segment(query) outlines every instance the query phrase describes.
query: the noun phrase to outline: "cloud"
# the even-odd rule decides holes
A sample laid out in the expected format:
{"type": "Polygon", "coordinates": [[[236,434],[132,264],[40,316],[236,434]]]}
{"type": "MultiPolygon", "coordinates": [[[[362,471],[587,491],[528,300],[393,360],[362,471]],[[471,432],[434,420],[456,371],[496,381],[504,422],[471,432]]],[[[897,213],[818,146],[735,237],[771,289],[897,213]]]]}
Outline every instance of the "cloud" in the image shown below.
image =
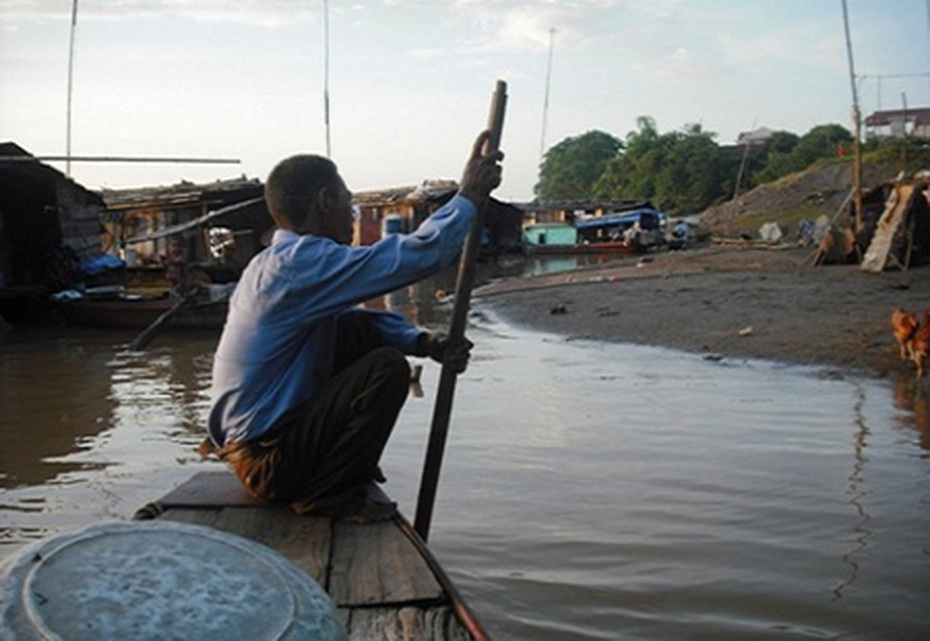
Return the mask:
{"type": "MultiPolygon", "coordinates": [[[[316,14],[310,3],[292,0],[81,0],[78,6],[78,21],[99,20],[122,20],[166,16],[202,22],[232,22],[266,27],[313,21],[316,14]]],[[[57,21],[71,21],[71,4],[62,2],[53,3],[43,0],[4,0],[6,5],[1,16],[6,28],[15,28],[16,24],[57,21]]]]}
{"type": "Polygon", "coordinates": [[[579,43],[587,38],[583,24],[592,13],[597,13],[614,4],[605,0],[596,0],[585,2],[568,2],[552,0],[545,2],[512,2],[504,0],[458,0],[452,3],[451,10],[461,19],[468,20],[478,27],[478,35],[465,45],[469,51],[480,53],[518,53],[537,52],[548,47],[551,29],[556,29],[560,41],[579,43]]]}

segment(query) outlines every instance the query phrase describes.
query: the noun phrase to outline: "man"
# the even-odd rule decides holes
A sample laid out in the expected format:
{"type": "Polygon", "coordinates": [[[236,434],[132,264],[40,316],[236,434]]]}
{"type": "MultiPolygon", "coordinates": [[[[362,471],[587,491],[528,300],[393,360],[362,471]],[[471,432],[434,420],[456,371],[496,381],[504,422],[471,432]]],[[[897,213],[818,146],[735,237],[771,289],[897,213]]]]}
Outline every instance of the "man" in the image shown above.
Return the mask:
{"type": "Polygon", "coordinates": [[[230,310],[214,360],[210,438],[251,494],[271,501],[289,503],[295,511],[363,522],[390,519],[395,505],[377,502],[371,483],[382,479],[378,462],[408,392],[411,374],[405,355],[428,356],[461,372],[466,368],[471,343],[450,344],[444,337],[419,330],[399,315],[360,308],[357,304],[429,276],[456,259],[480,206],[501,182],[500,152],[484,153],[487,131],[478,136],[466,165],[458,194],[410,235],[391,235],[368,247],[351,247],[353,224],[351,196],[332,161],[308,154],[284,159],[270,174],[265,187],[266,205],[277,226],[270,246],[253,258],[244,271],[230,301],[230,310]]]}

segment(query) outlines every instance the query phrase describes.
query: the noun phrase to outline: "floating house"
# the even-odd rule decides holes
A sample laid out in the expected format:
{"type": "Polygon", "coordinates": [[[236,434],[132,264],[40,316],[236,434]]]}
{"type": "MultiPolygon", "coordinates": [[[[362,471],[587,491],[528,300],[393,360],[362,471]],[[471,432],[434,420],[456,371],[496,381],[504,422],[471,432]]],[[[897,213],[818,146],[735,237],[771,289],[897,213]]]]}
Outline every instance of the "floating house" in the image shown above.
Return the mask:
{"type": "Polygon", "coordinates": [[[529,249],[534,249],[547,246],[572,246],[578,242],[578,231],[572,224],[560,222],[542,222],[529,224],[524,227],[524,241],[529,249]]]}
{"type": "Polygon", "coordinates": [[[618,199],[574,199],[572,200],[550,201],[542,203],[536,202],[527,204],[523,206],[525,213],[525,223],[529,225],[550,222],[565,222],[570,223],[579,218],[596,217],[618,212],[628,211],[647,206],[651,207],[650,203],[638,200],[618,199]]]}
{"type": "Polygon", "coordinates": [[[131,189],[105,190],[101,192],[107,207],[104,219],[106,249],[122,258],[131,269],[164,268],[164,259],[172,249],[181,251],[185,262],[219,269],[225,267],[237,274],[262,246],[262,239],[273,227],[273,222],[264,205],[264,188],[260,180],[243,178],[203,184],[184,182],[171,186],[131,189]]]}
{"type": "Polygon", "coordinates": [[[543,206],[529,206],[531,215],[524,227],[524,240],[528,251],[533,253],[590,252],[646,248],[663,244],[664,229],[667,225],[667,218],[664,213],[657,210],[647,201],[570,201],[543,206]],[[633,228],[634,235],[626,233],[633,228]]]}
{"type": "MultiPolygon", "coordinates": [[[[371,245],[390,233],[410,233],[426,218],[454,196],[458,188],[454,181],[426,181],[418,187],[399,187],[390,189],[362,192],[354,194],[354,205],[356,209],[356,242],[360,245],[371,245]]],[[[485,218],[485,231],[482,246],[483,254],[517,253],[521,251],[523,246],[522,227],[525,213],[520,207],[491,198],[485,218]]]]}
{"type": "Polygon", "coordinates": [[[101,215],[105,207],[102,198],[41,161],[14,142],[0,143],[0,313],[12,322],[27,318],[37,311],[35,303],[48,293],[66,285],[80,265],[101,255],[101,215]]]}

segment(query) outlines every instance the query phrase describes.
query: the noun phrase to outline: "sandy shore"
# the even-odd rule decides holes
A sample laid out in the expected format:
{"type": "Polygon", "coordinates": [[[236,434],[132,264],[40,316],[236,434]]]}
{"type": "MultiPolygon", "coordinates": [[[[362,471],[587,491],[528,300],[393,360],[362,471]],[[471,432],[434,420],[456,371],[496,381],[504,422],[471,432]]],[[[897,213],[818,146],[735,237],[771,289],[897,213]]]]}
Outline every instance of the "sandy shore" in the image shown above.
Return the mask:
{"type": "Polygon", "coordinates": [[[899,305],[916,312],[930,306],[930,267],[916,267],[907,271],[863,272],[858,265],[812,267],[809,249],[754,249],[711,247],[699,249],[651,254],[644,258],[631,258],[602,267],[552,275],[506,280],[486,285],[474,291],[475,301],[489,306],[508,322],[576,339],[592,339],[671,347],[721,358],[758,358],[783,362],[859,370],[881,376],[914,374],[913,364],[900,362],[890,323],[892,309],[899,305]]]}

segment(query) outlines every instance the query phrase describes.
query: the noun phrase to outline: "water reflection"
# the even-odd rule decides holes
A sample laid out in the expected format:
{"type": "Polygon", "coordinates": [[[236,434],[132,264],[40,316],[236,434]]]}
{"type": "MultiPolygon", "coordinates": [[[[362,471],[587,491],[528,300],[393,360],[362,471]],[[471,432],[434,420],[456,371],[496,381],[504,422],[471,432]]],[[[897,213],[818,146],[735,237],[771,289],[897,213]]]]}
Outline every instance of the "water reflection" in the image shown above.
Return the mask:
{"type": "Polygon", "coordinates": [[[852,468],[848,478],[847,494],[857,519],[853,529],[853,547],[843,555],[843,562],[849,566],[849,574],[833,588],[834,599],[841,599],[846,591],[858,578],[860,566],[858,559],[867,549],[871,535],[869,524],[871,520],[866,500],[869,490],[865,472],[868,461],[866,451],[870,434],[864,414],[865,394],[861,385],[854,382],[853,423],[853,459],[852,468]]]}
{"type": "MultiPolygon", "coordinates": [[[[124,349],[117,352],[109,363],[112,371],[112,395],[118,399],[133,399],[130,405],[121,407],[117,414],[122,421],[151,421],[156,417],[150,416],[150,410],[159,410],[158,421],[167,421],[178,428],[177,437],[200,441],[206,429],[204,418],[209,408],[209,390],[212,359],[212,349],[200,353],[170,350],[157,347],[144,352],[131,352],[124,349]],[[170,408],[170,413],[166,416],[163,408],[170,408]]],[[[216,333],[203,333],[200,338],[191,334],[184,339],[203,340],[205,345],[213,345],[216,339],[216,333]]]]}
{"type": "Polygon", "coordinates": [[[66,457],[73,452],[89,449],[95,436],[112,426],[116,403],[110,393],[108,370],[113,350],[104,344],[96,344],[59,334],[50,337],[44,333],[29,333],[5,348],[0,363],[0,441],[4,444],[0,451],[0,487],[8,488],[23,485],[40,485],[63,473],[84,468],[86,464],[69,462],[66,457]]]}
{"type": "Polygon", "coordinates": [[[922,449],[930,453],[930,399],[930,392],[924,383],[915,380],[913,376],[901,376],[896,381],[894,387],[894,406],[903,412],[894,419],[903,430],[916,432],[917,441],[922,449]]]}

